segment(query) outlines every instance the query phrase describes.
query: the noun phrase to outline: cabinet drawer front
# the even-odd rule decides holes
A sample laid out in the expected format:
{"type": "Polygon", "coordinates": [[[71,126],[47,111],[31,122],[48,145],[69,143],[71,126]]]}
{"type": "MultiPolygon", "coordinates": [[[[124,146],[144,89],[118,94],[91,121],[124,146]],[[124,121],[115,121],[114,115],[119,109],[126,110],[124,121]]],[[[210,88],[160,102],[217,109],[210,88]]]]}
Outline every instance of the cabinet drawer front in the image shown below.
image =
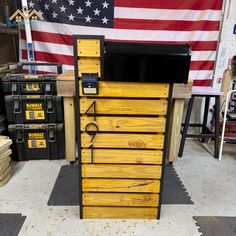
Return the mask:
{"type": "Polygon", "coordinates": [[[93,149],[93,159],[92,161],[92,156],[91,149],[82,149],[81,153],[82,157],[82,163],[94,163],[107,164],[111,163],[122,164],[122,163],[127,164],[161,164],[162,162],[163,152],[158,150],[142,150],[112,149],[93,149]]]}
{"type": "Polygon", "coordinates": [[[91,116],[94,112],[94,108],[90,106],[95,102],[96,106],[96,114],[113,115],[166,115],[167,111],[167,100],[163,99],[157,100],[137,100],[115,99],[97,99],[81,98],[80,101],[80,110],[81,114],[85,114],[87,110],[87,114],[91,114],[91,116]],[[88,108],[91,107],[90,109],[88,108]]]}
{"type": "MultiPolygon", "coordinates": [[[[165,130],[166,118],[160,117],[126,117],[104,116],[99,116],[97,117],[96,118],[96,123],[99,129],[99,131],[108,132],[153,132],[151,133],[158,132],[164,132],[165,130]]],[[[94,117],[90,116],[81,116],[81,131],[85,131],[85,129],[86,125],[92,122],[94,122],[94,117]]]]}
{"type": "Polygon", "coordinates": [[[88,207],[84,206],[83,209],[83,214],[84,218],[91,219],[95,218],[112,219],[157,219],[158,209],[156,208],[147,208],[141,207],[137,208],[133,207],[88,207]]]}
{"type": "Polygon", "coordinates": [[[85,178],[125,178],[130,179],[128,178],[147,179],[160,179],[161,177],[162,167],[157,165],[127,165],[115,164],[117,165],[111,164],[82,164],[82,177],[85,178]]]}
{"type": "MultiPolygon", "coordinates": [[[[117,133],[113,134],[101,133],[97,133],[92,143],[94,148],[123,148],[144,149],[162,149],[164,145],[164,135],[158,134],[122,134],[117,133]]],[[[81,136],[81,146],[84,148],[88,148],[91,144],[91,136],[86,133],[82,133],[81,136]]]]}
{"type": "Polygon", "coordinates": [[[83,193],[83,205],[90,206],[123,206],[152,207],[157,207],[159,199],[159,195],[157,194],[153,194],[133,193],[83,193]]]}
{"type": "MultiPolygon", "coordinates": [[[[169,85],[167,84],[153,83],[149,83],[121,82],[103,81],[99,81],[99,94],[94,96],[99,97],[113,97],[120,98],[118,97],[127,98],[168,98],[169,92],[169,85]]],[[[81,80],[80,82],[80,96],[88,96],[89,98],[89,95],[84,95],[82,92],[81,80]]]]}
{"type": "Polygon", "coordinates": [[[130,192],[149,193],[158,193],[160,190],[160,180],[153,180],[127,179],[83,179],[82,182],[82,190],[85,192],[130,192]]]}

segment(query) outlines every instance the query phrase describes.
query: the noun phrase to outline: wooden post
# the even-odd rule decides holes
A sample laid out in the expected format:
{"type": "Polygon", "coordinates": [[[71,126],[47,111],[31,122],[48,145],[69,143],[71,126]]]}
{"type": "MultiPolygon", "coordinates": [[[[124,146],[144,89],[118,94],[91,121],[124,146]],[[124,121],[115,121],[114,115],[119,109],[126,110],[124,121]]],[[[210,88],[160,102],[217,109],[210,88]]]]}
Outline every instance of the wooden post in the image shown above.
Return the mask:
{"type": "Polygon", "coordinates": [[[64,115],[65,133],[65,144],[66,160],[71,161],[75,161],[76,155],[76,145],[75,126],[75,120],[74,101],[74,97],[65,97],[63,98],[64,108],[64,115]]]}
{"type": "Polygon", "coordinates": [[[221,92],[225,93],[221,96],[220,101],[220,106],[222,107],[224,103],[226,100],[227,94],[231,87],[232,83],[232,70],[228,69],[224,71],[223,78],[221,86],[221,92]]]}
{"type": "Polygon", "coordinates": [[[172,108],[169,132],[169,137],[168,156],[168,160],[169,162],[173,162],[177,160],[178,158],[178,154],[180,143],[180,136],[181,126],[184,108],[184,105],[185,99],[173,99],[172,104],[172,108]]]}

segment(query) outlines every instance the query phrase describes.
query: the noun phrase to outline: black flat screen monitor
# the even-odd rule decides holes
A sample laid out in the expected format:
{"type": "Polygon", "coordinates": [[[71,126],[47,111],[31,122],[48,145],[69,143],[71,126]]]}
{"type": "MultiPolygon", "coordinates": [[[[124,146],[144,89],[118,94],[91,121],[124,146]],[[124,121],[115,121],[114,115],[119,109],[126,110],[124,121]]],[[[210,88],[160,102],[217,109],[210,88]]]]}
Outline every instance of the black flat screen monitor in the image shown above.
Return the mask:
{"type": "Polygon", "coordinates": [[[173,83],[187,83],[188,79],[191,56],[190,46],[186,44],[182,45],[170,44],[149,44],[137,43],[105,42],[104,67],[104,80],[111,81],[136,82],[150,82],[173,83]]]}

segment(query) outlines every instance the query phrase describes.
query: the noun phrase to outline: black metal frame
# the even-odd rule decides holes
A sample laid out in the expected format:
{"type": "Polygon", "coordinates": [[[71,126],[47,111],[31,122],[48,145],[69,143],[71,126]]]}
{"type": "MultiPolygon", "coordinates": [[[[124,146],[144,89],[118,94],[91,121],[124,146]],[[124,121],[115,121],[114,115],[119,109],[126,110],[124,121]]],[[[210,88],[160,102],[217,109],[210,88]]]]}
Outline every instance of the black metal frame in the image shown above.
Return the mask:
{"type": "Polygon", "coordinates": [[[160,192],[158,206],[158,210],[157,219],[160,219],[161,209],[162,200],[163,188],[164,183],[165,169],[166,161],[167,157],[168,139],[169,130],[170,122],[171,107],[172,103],[172,102],[173,84],[169,84],[169,89],[168,104],[166,118],[165,132],[164,145],[163,151],[162,164],[162,171],[160,183],[160,192]]]}
{"type": "Polygon", "coordinates": [[[80,219],[83,219],[83,205],[82,184],[82,178],[81,163],[82,165],[81,158],[81,133],[80,126],[81,128],[80,121],[80,99],[79,90],[80,92],[79,83],[79,77],[78,70],[79,72],[78,63],[77,40],[80,39],[99,39],[100,41],[100,48],[101,68],[101,79],[103,78],[104,74],[104,52],[103,48],[104,42],[104,36],[98,35],[99,36],[83,35],[74,35],[73,38],[74,59],[75,75],[75,101],[76,109],[75,107],[76,129],[76,135],[78,151],[78,165],[79,185],[79,199],[80,215],[80,219]]]}
{"type": "Polygon", "coordinates": [[[205,142],[206,138],[212,138],[212,136],[215,140],[214,145],[214,156],[217,160],[219,157],[219,124],[220,104],[220,95],[195,95],[193,94],[190,99],[187,110],[187,113],[185,119],[185,123],[181,126],[183,126],[183,131],[181,131],[181,135],[182,135],[178,156],[181,157],[183,156],[184,147],[185,143],[187,137],[196,138],[202,138],[202,142],[205,142]],[[205,97],[205,103],[203,119],[203,123],[201,124],[194,124],[190,123],[190,119],[194,101],[195,97],[205,97]],[[210,99],[211,97],[215,98],[215,108],[214,115],[215,127],[214,134],[207,126],[207,121],[209,109],[210,99]],[[200,134],[188,134],[187,132],[189,127],[200,127],[203,129],[202,130],[200,134]]]}

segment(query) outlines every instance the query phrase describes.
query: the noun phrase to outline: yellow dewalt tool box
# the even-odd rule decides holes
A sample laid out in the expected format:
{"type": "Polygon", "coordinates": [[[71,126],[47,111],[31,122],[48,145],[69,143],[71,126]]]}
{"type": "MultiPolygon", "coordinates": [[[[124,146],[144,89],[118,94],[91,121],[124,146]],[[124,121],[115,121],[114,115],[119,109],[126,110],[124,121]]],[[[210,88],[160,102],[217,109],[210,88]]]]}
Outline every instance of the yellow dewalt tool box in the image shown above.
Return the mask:
{"type": "Polygon", "coordinates": [[[6,95],[5,98],[5,102],[7,117],[9,123],[16,123],[20,124],[29,123],[58,123],[63,122],[63,115],[62,98],[58,96],[33,95],[6,95]]]}
{"type": "Polygon", "coordinates": [[[39,94],[52,95],[56,94],[56,80],[57,74],[37,75],[15,74],[8,74],[2,77],[3,93],[6,94],[17,95],[30,94],[39,94]]]}
{"type": "Polygon", "coordinates": [[[14,153],[13,159],[21,161],[29,160],[48,159],[52,160],[64,158],[65,152],[65,148],[64,131],[63,124],[29,124],[25,125],[21,124],[14,124],[8,126],[9,135],[13,141],[13,155],[14,153]]]}

